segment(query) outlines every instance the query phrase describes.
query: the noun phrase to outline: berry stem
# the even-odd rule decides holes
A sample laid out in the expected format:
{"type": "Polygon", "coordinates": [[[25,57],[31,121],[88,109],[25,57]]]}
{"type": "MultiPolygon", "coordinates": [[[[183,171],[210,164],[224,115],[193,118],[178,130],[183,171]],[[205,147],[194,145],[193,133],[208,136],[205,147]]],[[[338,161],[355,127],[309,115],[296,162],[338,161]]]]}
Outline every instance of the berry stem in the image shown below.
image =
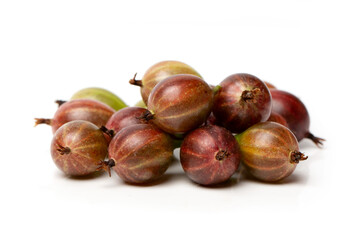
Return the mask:
{"type": "Polygon", "coordinates": [[[59,107],[63,104],[67,102],[68,101],[62,100],[56,100],[55,103],[58,104],[58,108],[59,107]]]}
{"type": "Polygon", "coordinates": [[[105,160],[101,161],[96,170],[99,171],[103,170],[104,171],[108,172],[110,178],[111,176],[111,168],[115,166],[115,161],[112,159],[107,159],[109,160],[105,160]]]}
{"type": "Polygon", "coordinates": [[[243,91],[241,96],[241,100],[246,101],[244,102],[253,101],[255,97],[255,96],[260,90],[259,88],[255,88],[251,90],[245,90],[243,91]]]}
{"type": "Polygon", "coordinates": [[[152,112],[148,110],[146,111],[139,117],[137,117],[138,119],[143,120],[146,122],[147,122],[153,119],[154,117],[154,113],[152,113],[152,112]]]}
{"type": "Polygon", "coordinates": [[[130,84],[142,87],[142,80],[137,80],[135,79],[137,74],[136,72],[134,76],[131,80],[130,78],[129,82],[130,84]]]}
{"type": "Polygon", "coordinates": [[[105,126],[101,126],[100,129],[103,133],[107,134],[110,138],[113,138],[115,134],[115,131],[111,129],[107,129],[105,126]]]}
{"type": "Polygon", "coordinates": [[[65,147],[59,144],[58,143],[58,148],[56,149],[59,153],[61,155],[69,154],[71,151],[72,150],[68,147],[65,147]]]}
{"type": "Polygon", "coordinates": [[[292,151],[291,153],[290,160],[291,163],[299,163],[301,161],[308,159],[308,156],[306,156],[302,153],[298,151],[294,150],[296,151],[292,151]]]}
{"type": "Polygon", "coordinates": [[[39,118],[35,118],[35,126],[39,125],[40,124],[44,124],[51,125],[52,123],[52,119],[39,118]]]}
{"type": "Polygon", "coordinates": [[[231,154],[226,150],[221,150],[217,152],[216,157],[215,155],[216,160],[220,161],[223,160],[229,156],[231,154]]]}
{"type": "Polygon", "coordinates": [[[323,141],[327,141],[325,139],[314,136],[312,133],[308,132],[305,137],[305,138],[309,138],[311,140],[315,143],[317,147],[321,148],[323,145],[323,141]]]}

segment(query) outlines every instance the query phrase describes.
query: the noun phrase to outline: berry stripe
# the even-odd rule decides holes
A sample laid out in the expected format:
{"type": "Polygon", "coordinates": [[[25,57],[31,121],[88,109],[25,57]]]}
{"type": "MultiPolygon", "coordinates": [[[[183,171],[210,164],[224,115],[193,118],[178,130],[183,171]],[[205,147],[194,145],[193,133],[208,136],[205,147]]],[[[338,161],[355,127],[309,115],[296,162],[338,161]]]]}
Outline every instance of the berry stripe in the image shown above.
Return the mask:
{"type": "Polygon", "coordinates": [[[145,130],[141,130],[135,131],[128,135],[124,136],[123,136],[124,134],[117,138],[115,138],[114,146],[118,146],[116,147],[116,151],[112,154],[112,157],[118,156],[119,154],[126,145],[127,144],[131,144],[131,139],[137,135],[145,134],[143,133],[145,132],[149,132],[154,131],[151,129],[143,129],[145,130]],[[120,141],[121,145],[119,147],[118,145],[120,141]],[[124,142],[123,139],[126,138],[126,139],[124,142]]]}
{"type": "MultiPolygon", "coordinates": [[[[158,138],[158,137],[156,134],[155,136],[149,139],[145,142],[136,148],[132,151],[127,154],[128,155],[123,155],[118,159],[116,159],[117,162],[121,162],[125,159],[126,161],[126,157],[127,158],[131,155],[143,148],[143,147],[147,145],[158,138]]],[[[118,156],[118,153],[124,149],[120,148],[119,149],[117,152],[116,156],[118,156]]]]}

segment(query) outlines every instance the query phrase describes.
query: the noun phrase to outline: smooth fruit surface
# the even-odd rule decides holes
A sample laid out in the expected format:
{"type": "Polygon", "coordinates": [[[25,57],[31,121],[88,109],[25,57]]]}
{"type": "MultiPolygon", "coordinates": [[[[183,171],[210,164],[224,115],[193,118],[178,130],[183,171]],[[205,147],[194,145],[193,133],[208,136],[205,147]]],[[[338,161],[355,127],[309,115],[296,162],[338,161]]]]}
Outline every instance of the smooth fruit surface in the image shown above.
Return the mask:
{"type": "Polygon", "coordinates": [[[280,124],[286,127],[289,127],[284,117],[283,118],[280,114],[273,112],[271,112],[270,116],[267,121],[275,122],[280,124]]]}
{"type": "Polygon", "coordinates": [[[109,145],[109,158],[115,162],[114,170],[125,182],[132,183],[149,183],[161,177],[167,169],[173,159],[173,144],[169,135],[150,124],[138,124],[126,127],[117,133],[109,145]]]}
{"type": "Polygon", "coordinates": [[[273,100],[272,105],[273,112],[277,113],[285,118],[290,128],[293,132],[299,141],[305,137],[306,132],[308,132],[310,124],[310,120],[308,112],[304,104],[297,97],[290,93],[284,91],[278,90],[271,90],[273,100]]]}
{"type": "Polygon", "coordinates": [[[288,92],[279,90],[271,90],[272,100],[272,111],[282,116],[286,121],[290,129],[295,135],[298,141],[300,141],[304,138],[308,138],[312,140],[316,144],[319,146],[323,144],[324,139],[316,137],[309,131],[310,125],[310,117],[306,107],[302,101],[298,98],[292,94],[288,92]]]}
{"type": "Polygon", "coordinates": [[[201,78],[200,74],[194,69],[190,66],[182,62],[178,61],[162,61],[152,66],[147,70],[142,79],[141,82],[137,82],[137,84],[133,83],[133,84],[138,85],[140,84],[141,88],[141,95],[143,100],[145,104],[147,104],[149,96],[152,90],[156,85],[158,83],[162,80],[168,77],[179,74],[189,74],[197,76],[201,78]]]}
{"type": "Polygon", "coordinates": [[[51,145],[51,155],[56,166],[67,175],[72,176],[82,176],[90,174],[102,169],[101,167],[104,160],[107,155],[107,147],[108,145],[102,131],[95,125],[86,121],[77,120],[77,121],[68,122],[58,129],[54,135],[51,145]]]}
{"type": "Polygon", "coordinates": [[[213,113],[216,118],[221,124],[223,126],[235,133],[239,133],[256,123],[265,121],[269,118],[271,111],[271,96],[269,91],[265,84],[259,79],[253,75],[240,73],[242,74],[234,74],[228,77],[220,83],[221,88],[220,89],[215,96],[214,102],[213,113]]]}
{"type": "Polygon", "coordinates": [[[115,110],[116,111],[121,109],[127,106],[122,99],[121,100],[118,96],[111,92],[107,90],[102,88],[93,87],[91,88],[87,88],[80,90],[74,94],[71,98],[71,100],[78,99],[91,99],[99,101],[109,106],[115,110]]]}
{"type": "Polygon", "coordinates": [[[290,175],[295,170],[296,166],[299,161],[307,159],[303,154],[299,152],[299,147],[295,136],[289,129],[275,122],[263,122],[255,125],[240,134],[236,135],[236,138],[240,147],[241,161],[249,174],[260,180],[268,182],[272,182],[281,180],[290,175]]]}
{"type": "Polygon", "coordinates": [[[173,134],[183,134],[199,126],[204,123],[210,114],[213,101],[213,92],[207,83],[200,78],[193,75],[181,74],[166,78],[155,86],[149,97],[148,109],[153,119],[152,122],[164,131],[173,134]]]}
{"type": "Polygon", "coordinates": [[[204,185],[210,185],[223,182],[229,179],[239,167],[240,159],[240,152],[238,144],[231,132],[221,127],[213,125],[207,125],[194,130],[185,137],[180,149],[180,158],[182,167],[189,178],[195,182],[204,185]]]}
{"type": "Polygon", "coordinates": [[[146,124],[147,120],[143,118],[144,113],[148,111],[144,108],[138,107],[127,107],[118,111],[111,116],[106,125],[105,125],[107,129],[114,131],[114,135],[122,129],[128,126],[136,124],[146,124]]]}
{"type": "Polygon", "coordinates": [[[115,110],[105,104],[95,100],[87,99],[79,99],[77,100],[73,100],[63,103],[57,110],[53,118],[49,119],[36,118],[36,124],[47,124],[52,126],[53,133],[55,133],[57,129],[66,123],[75,120],[83,120],[88,121],[94,124],[98,127],[105,126],[110,117],[114,114],[115,110]]]}

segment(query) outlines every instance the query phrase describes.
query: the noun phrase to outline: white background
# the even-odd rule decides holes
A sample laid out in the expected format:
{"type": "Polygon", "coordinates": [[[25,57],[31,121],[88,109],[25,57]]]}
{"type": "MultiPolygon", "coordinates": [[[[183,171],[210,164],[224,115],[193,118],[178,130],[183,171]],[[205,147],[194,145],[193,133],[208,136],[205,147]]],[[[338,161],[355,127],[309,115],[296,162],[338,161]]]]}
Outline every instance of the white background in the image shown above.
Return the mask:
{"type": "Polygon", "coordinates": [[[231,239],[326,239],[332,237],[339,239],[358,239],[360,167],[358,113],[359,96],[360,16],[356,1],[275,0],[231,1],[158,1],[13,1],[0,2],[1,152],[0,195],[0,239],[231,239]],[[52,117],[57,108],[53,101],[57,99],[69,99],[73,93],[82,88],[94,86],[106,88],[117,94],[131,106],[140,99],[139,89],[127,83],[136,71],[140,78],[149,67],[161,60],[182,60],[194,67],[210,84],[217,84],[230,74],[241,72],[250,73],[300,97],[306,105],[311,115],[311,129],[314,134],[327,139],[324,149],[317,148],[308,140],[301,141],[300,147],[310,158],[299,165],[293,175],[280,184],[265,184],[241,177],[236,184],[215,188],[200,187],[187,179],[178,163],[172,166],[162,180],[150,186],[139,187],[125,184],[115,174],[111,179],[104,175],[97,178],[79,180],[65,177],[53,164],[49,150],[52,134],[49,126],[34,127],[34,117],[52,117]]]}

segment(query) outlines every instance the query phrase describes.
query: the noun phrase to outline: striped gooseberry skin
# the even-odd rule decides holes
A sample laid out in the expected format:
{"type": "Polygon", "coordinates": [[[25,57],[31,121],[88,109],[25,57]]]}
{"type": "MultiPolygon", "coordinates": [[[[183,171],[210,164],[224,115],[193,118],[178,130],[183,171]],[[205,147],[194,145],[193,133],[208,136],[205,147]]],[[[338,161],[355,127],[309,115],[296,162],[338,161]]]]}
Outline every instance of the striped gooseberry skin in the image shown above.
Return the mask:
{"type": "Polygon", "coordinates": [[[178,61],[162,61],[152,66],[147,70],[142,79],[141,95],[144,102],[147,104],[149,96],[153,88],[162,80],[168,77],[179,74],[189,74],[197,76],[201,78],[200,74],[194,69],[190,66],[182,62],[178,61]]]}
{"type": "Polygon", "coordinates": [[[76,100],[73,100],[63,103],[57,110],[53,118],[51,119],[36,119],[36,125],[44,123],[52,126],[53,133],[55,133],[57,129],[66,123],[75,120],[83,120],[88,121],[94,124],[98,127],[105,126],[110,117],[115,113],[115,110],[105,104],[95,100],[87,99],[80,99],[76,100]]]}
{"type": "Polygon", "coordinates": [[[202,185],[209,185],[221,183],[229,179],[235,172],[238,169],[240,161],[240,150],[237,141],[230,131],[222,127],[214,125],[207,125],[196,129],[189,133],[185,138],[180,149],[180,158],[182,167],[189,178],[193,181],[202,185]]]}
{"type": "Polygon", "coordinates": [[[109,146],[109,159],[114,160],[115,164],[113,168],[117,175],[126,182],[136,184],[142,184],[151,182],[161,177],[165,172],[173,159],[173,144],[170,136],[157,128],[151,124],[138,124],[129,126],[119,131],[112,140],[109,146]]]}
{"type": "Polygon", "coordinates": [[[114,113],[107,122],[105,126],[108,129],[114,131],[114,135],[115,134],[125,127],[136,124],[145,124],[149,121],[143,118],[144,113],[148,111],[144,108],[140,107],[126,107],[114,113]]]}
{"type": "Polygon", "coordinates": [[[99,168],[107,155],[107,148],[108,144],[101,130],[97,126],[90,122],[79,120],[72,121],[65,124],[58,129],[54,135],[51,144],[51,155],[53,160],[57,167],[67,175],[72,176],[84,176],[96,172],[99,168]]]}
{"type": "Polygon", "coordinates": [[[299,148],[297,140],[293,133],[287,128],[280,124],[273,122],[263,122],[254,125],[242,133],[235,136],[240,147],[241,157],[241,162],[249,174],[258,179],[267,182],[273,182],[281,180],[290,175],[295,169],[298,162],[307,158],[303,154],[299,152],[299,148]]]}
{"type": "Polygon", "coordinates": [[[153,118],[152,122],[164,131],[173,134],[183,134],[199,126],[205,122],[211,112],[213,101],[213,92],[207,83],[197,76],[186,74],[179,74],[165,79],[155,86],[149,97],[148,110],[153,114],[153,118]]]}
{"type": "Polygon", "coordinates": [[[213,112],[216,118],[221,124],[223,126],[235,133],[239,133],[256,123],[267,121],[271,112],[271,96],[269,91],[264,82],[254,76],[249,74],[240,73],[231,75],[225,79],[220,83],[221,89],[216,93],[214,101],[213,112]]]}

